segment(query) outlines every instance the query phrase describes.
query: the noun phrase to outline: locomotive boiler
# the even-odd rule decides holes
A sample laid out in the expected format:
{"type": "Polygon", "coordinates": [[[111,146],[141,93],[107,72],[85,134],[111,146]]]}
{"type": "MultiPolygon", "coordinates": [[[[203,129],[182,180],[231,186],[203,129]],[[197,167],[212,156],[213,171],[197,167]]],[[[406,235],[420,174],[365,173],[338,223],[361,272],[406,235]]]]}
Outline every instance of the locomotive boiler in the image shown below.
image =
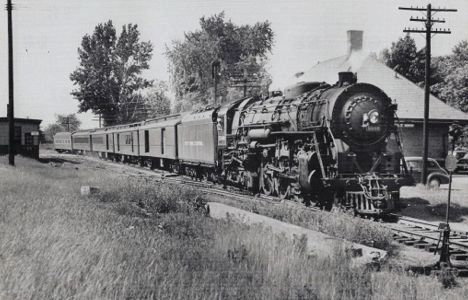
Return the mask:
{"type": "Polygon", "coordinates": [[[329,209],[334,205],[352,209],[359,213],[369,215],[381,215],[395,209],[398,204],[400,186],[411,184],[402,154],[401,145],[395,122],[395,112],[397,107],[385,93],[376,86],[365,83],[357,83],[355,74],[343,71],[339,76],[339,81],[334,85],[317,82],[303,83],[287,88],[283,94],[264,99],[249,98],[219,110],[217,117],[218,131],[223,174],[226,180],[253,190],[258,190],[267,195],[277,195],[282,198],[301,198],[307,203],[314,202],[323,207],[329,209]]]}

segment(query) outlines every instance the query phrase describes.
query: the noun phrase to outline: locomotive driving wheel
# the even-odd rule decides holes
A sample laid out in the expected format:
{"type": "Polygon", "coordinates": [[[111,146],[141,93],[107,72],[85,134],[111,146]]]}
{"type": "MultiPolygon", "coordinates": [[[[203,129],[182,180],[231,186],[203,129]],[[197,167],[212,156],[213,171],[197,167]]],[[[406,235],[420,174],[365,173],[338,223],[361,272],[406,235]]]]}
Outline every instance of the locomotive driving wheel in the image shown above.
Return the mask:
{"type": "Polygon", "coordinates": [[[345,192],[341,190],[338,190],[333,192],[333,201],[332,199],[333,205],[333,210],[338,211],[347,211],[348,209],[345,202],[346,200],[345,196],[345,192]]]}
{"type": "Polygon", "coordinates": [[[276,191],[280,199],[288,199],[290,195],[290,185],[288,180],[281,178],[275,178],[275,183],[276,191]]]}
{"type": "Polygon", "coordinates": [[[273,194],[274,190],[274,182],[271,174],[267,173],[264,169],[262,169],[261,184],[261,189],[265,195],[269,196],[273,194]]]}

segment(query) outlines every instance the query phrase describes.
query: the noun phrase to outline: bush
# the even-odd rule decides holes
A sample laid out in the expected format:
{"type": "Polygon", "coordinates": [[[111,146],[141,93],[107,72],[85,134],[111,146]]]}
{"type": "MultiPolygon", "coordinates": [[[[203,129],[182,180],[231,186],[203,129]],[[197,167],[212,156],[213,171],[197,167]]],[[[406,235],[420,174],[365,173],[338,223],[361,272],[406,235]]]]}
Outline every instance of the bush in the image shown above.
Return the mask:
{"type": "Polygon", "coordinates": [[[152,182],[148,183],[134,179],[132,180],[118,181],[113,184],[111,189],[105,190],[95,196],[99,200],[104,203],[114,203],[121,214],[127,213],[133,215],[138,211],[151,215],[185,211],[188,212],[193,212],[199,208],[204,203],[203,196],[198,192],[191,188],[177,186],[173,184],[152,182]]]}

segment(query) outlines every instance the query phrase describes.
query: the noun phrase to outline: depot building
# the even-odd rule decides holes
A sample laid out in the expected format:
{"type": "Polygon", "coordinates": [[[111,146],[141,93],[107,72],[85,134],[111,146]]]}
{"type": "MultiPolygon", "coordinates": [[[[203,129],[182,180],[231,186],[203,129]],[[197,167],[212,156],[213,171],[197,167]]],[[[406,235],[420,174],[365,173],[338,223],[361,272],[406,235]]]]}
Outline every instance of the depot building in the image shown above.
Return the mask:
{"type": "MultiPolygon", "coordinates": [[[[39,127],[42,120],[25,118],[15,118],[14,125],[15,154],[19,154],[25,156],[35,158],[39,158],[39,139],[40,135],[39,131],[39,127]]],[[[8,118],[0,117],[0,155],[8,154],[9,148],[9,127],[8,118]]]]}

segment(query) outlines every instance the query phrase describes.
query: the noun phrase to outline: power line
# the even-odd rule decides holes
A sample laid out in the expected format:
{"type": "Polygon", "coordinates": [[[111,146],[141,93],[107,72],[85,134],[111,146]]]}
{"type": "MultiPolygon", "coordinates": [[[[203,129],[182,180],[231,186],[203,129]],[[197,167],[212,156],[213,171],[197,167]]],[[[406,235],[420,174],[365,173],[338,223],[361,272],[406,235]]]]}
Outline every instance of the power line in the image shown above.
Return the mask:
{"type": "Polygon", "coordinates": [[[408,33],[425,33],[426,37],[425,60],[425,82],[424,105],[423,135],[423,164],[421,176],[421,182],[426,185],[427,181],[427,171],[428,149],[428,128],[429,110],[430,88],[430,79],[431,47],[431,34],[449,34],[452,32],[448,29],[433,29],[433,25],[436,23],[445,23],[445,19],[436,19],[432,17],[439,12],[456,12],[456,9],[438,8],[432,8],[431,4],[428,4],[426,8],[422,7],[399,7],[400,10],[404,10],[426,12],[426,18],[421,18],[417,17],[415,18],[411,16],[410,21],[417,22],[422,22],[425,24],[425,28],[404,28],[403,32],[408,33]]]}

